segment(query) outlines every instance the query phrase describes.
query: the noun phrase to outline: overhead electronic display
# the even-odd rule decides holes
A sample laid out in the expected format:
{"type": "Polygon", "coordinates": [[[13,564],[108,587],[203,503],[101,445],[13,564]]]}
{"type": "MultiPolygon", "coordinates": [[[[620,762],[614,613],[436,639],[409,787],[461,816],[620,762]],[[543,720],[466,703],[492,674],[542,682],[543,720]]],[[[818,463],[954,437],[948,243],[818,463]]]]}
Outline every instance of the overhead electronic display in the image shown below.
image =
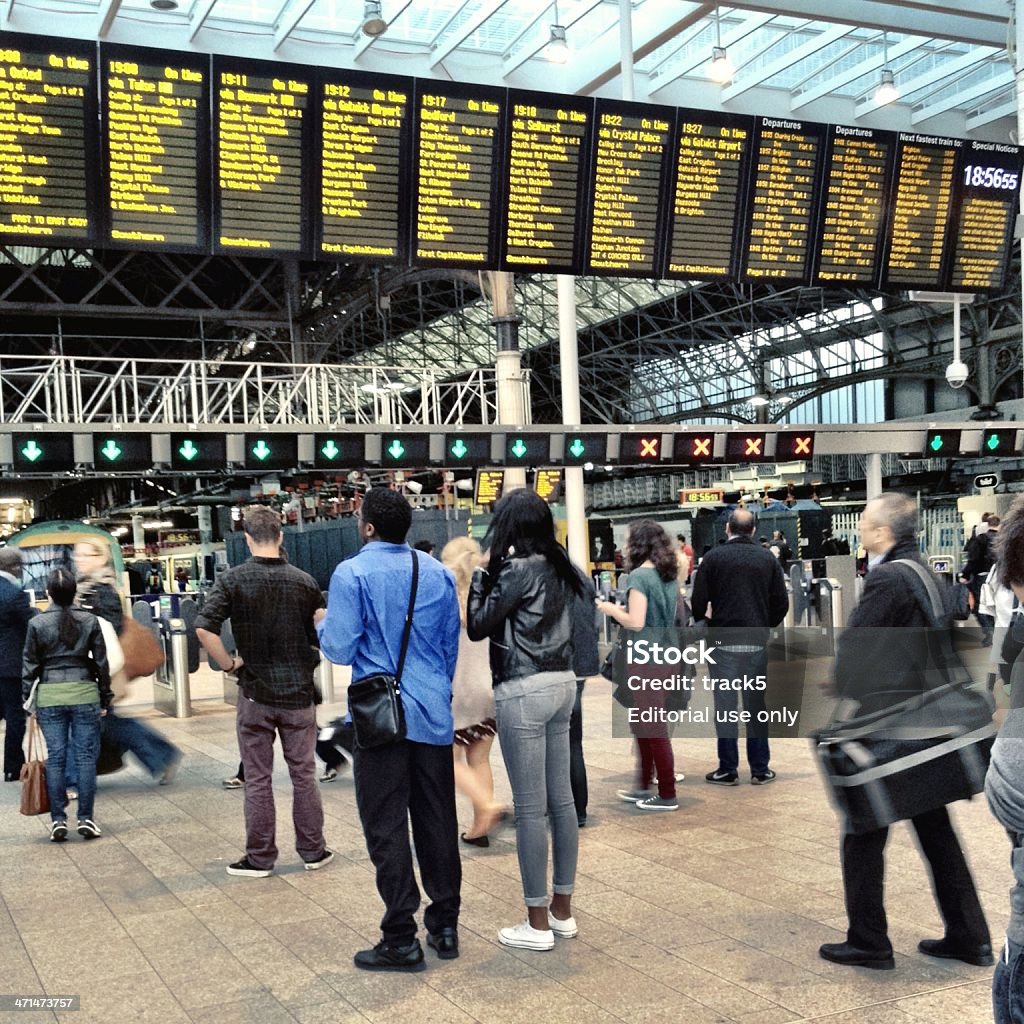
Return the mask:
{"type": "Polygon", "coordinates": [[[726,463],[759,462],[767,460],[766,452],[767,434],[763,432],[750,432],[746,433],[731,433],[726,436],[725,459],[726,463]]]}
{"type": "Polygon", "coordinates": [[[490,434],[465,433],[463,434],[446,434],[444,464],[451,467],[466,466],[482,466],[491,465],[494,461],[491,457],[491,438],[490,434]]]}
{"type": "Polygon", "coordinates": [[[950,285],[952,291],[967,292],[995,290],[1003,286],[1009,269],[1013,232],[1018,209],[1021,173],[1021,150],[1015,145],[967,141],[962,152],[959,172],[950,285]]]}
{"type": "Polygon", "coordinates": [[[543,465],[551,463],[550,454],[551,434],[525,433],[521,432],[504,434],[504,465],[543,465]]]}
{"type": "Polygon", "coordinates": [[[596,103],[593,164],[590,183],[591,205],[587,235],[586,272],[598,274],[656,276],[661,236],[661,197],[666,193],[672,150],[673,127],[676,113],[674,108],[599,99],[596,103]]]}
{"type": "Polygon", "coordinates": [[[254,254],[299,253],[307,250],[306,225],[313,222],[303,214],[310,209],[307,170],[311,68],[243,61],[214,56],[215,225],[214,247],[217,252],[248,252],[254,254]]]}
{"type": "Polygon", "coordinates": [[[534,489],[538,496],[550,504],[558,502],[562,495],[562,471],[558,469],[549,469],[538,469],[534,475],[534,489]]]}
{"type": "Polygon", "coordinates": [[[500,228],[501,246],[499,257],[503,270],[544,270],[557,273],[578,274],[582,265],[582,236],[576,229],[577,220],[585,206],[585,174],[594,109],[593,101],[540,93],[513,91],[509,93],[504,148],[507,153],[505,211],[500,228]]]}
{"type": "Polygon", "coordinates": [[[673,463],[682,465],[708,463],[714,461],[715,436],[713,432],[700,432],[698,433],[676,433],[673,438],[673,452],[672,459],[673,463]]]}
{"type": "Polygon", "coordinates": [[[152,442],[150,433],[127,433],[93,434],[93,463],[96,469],[117,472],[149,470],[153,468],[152,442]]]}
{"type": "Polygon", "coordinates": [[[429,454],[430,434],[397,434],[381,435],[381,464],[388,467],[427,467],[430,462],[429,454]]]}
{"type": "Polygon", "coordinates": [[[340,469],[363,468],[367,464],[364,435],[345,433],[316,433],[314,437],[314,466],[318,469],[340,469]]]}
{"type": "Polygon", "coordinates": [[[293,470],[298,464],[298,438],[296,434],[280,433],[245,433],[244,438],[244,449],[243,464],[247,469],[268,470],[293,470]]]}
{"type": "Polygon", "coordinates": [[[12,436],[13,468],[15,472],[60,472],[75,470],[74,439],[71,433],[21,433],[15,432],[12,436]]]}
{"type": "Polygon", "coordinates": [[[924,455],[934,457],[958,456],[960,452],[961,430],[929,429],[926,436],[924,455]]]}
{"type": "Polygon", "coordinates": [[[947,230],[953,204],[958,153],[963,145],[962,140],[925,136],[912,133],[899,133],[888,229],[888,249],[882,276],[883,287],[904,286],[929,290],[940,290],[943,286],[947,230]]]}
{"type": "Polygon", "coordinates": [[[623,433],[620,438],[620,446],[618,464],[631,465],[661,462],[663,455],[663,438],[660,432],[648,433],[623,433]]]}
{"type": "Polygon", "coordinates": [[[226,436],[222,434],[192,433],[172,433],[170,437],[171,447],[171,466],[172,470],[195,471],[222,470],[226,468],[226,436]]]}
{"type": "Polygon", "coordinates": [[[501,498],[503,490],[504,471],[483,469],[478,471],[475,483],[474,498],[474,503],[483,506],[494,504],[501,498]]]}
{"type": "Polygon", "coordinates": [[[209,244],[209,60],[201,56],[101,45],[101,106],[104,153],[103,169],[104,197],[103,239],[105,244],[184,251],[205,251],[209,244]]]}
{"type": "Polygon", "coordinates": [[[606,462],[607,446],[607,435],[603,433],[589,433],[582,432],[562,435],[562,454],[561,461],[567,465],[581,466],[590,463],[602,463],[606,462]]]}
{"type": "Polygon", "coordinates": [[[742,260],[741,277],[747,281],[807,281],[809,277],[815,216],[818,208],[817,181],[822,164],[825,126],[818,123],[759,117],[756,124],[752,158],[754,162],[753,183],[748,201],[746,243],[742,260]]]}
{"type": "Polygon", "coordinates": [[[401,157],[410,145],[413,80],[356,72],[324,71],[318,84],[321,99],[319,141],[320,214],[316,250],[318,255],[327,257],[405,260],[409,205],[404,199],[408,195],[407,164],[401,157]]]}
{"type": "Polygon", "coordinates": [[[895,153],[895,136],[891,133],[860,127],[832,126],[828,138],[821,221],[818,233],[818,256],[814,279],[818,285],[845,282],[869,286],[877,282],[885,219],[885,207],[891,184],[892,161],[895,153]]]}
{"type": "Polygon", "coordinates": [[[777,461],[792,459],[804,460],[812,459],[814,452],[815,431],[779,431],[776,435],[776,442],[775,457],[777,461]]]}
{"type": "Polygon", "coordinates": [[[500,199],[494,184],[500,180],[500,146],[502,119],[508,93],[502,89],[417,80],[415,116],[415,140],[416,154],[413,258],[422,264],[496,268],[498,218],[500,199]]]}
{"type": "Polygon", "coordinates": [[[982,431],[978,454],[984,456],[1007,456],[1015,453],[1015,445],[1017,432],[1016,428],[991,428],[982,431]]]}
{"type": "Polygon", "coordinates": [[[749,172],[749,157],[754,123],[752,118],[681,109],[678,121],[673,188],[665,275],[670,278],[719,278],[736,277],[738,249],[737,242],[749,172]]]}
{"type": "Polygon", "coordinates": [[[4,33],[0,46],[0,240],[21,238],[47,245],[86,243],[95,236],[96,219],[89,188],[97,173],[95,44],[54,39],[49,46],[44,38],[4,33]]]}

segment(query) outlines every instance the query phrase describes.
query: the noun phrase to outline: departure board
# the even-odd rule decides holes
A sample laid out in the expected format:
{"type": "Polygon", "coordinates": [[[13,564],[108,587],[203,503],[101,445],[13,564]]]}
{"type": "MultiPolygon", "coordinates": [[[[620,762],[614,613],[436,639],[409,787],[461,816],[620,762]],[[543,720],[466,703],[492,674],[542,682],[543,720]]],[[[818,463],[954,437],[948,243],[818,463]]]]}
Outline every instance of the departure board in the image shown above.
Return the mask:
{"type": "Polygon", "coordinates": [[[93,204],[89,200],[89,183],[95,180],[97,149],[94,127],[96,115],[96,77],[95,44],[57,40],[4,33],[0,47],[0,238],[32,240],[47,245],[90,242],[96,229],[93,204]]]}
{"type": "Polygon", "coordinates": [[[434,81],[418,81],[416,99],[416,147],[414,259],[424,264],[496,268],[497,219],[501,194],[494,184],[500,181],[499,162],[502,120],[507,94],[505,90],[486,87],[472,87],[434,81]]]}
{"type": "Polygon", "coordinates": [[[302,67],[214,58],[215,189],[215,250],[220,252],[295,253],[307,250],[304,212],[309,208],[307,183],[308,117],[311,71],[302,67]]]}
{"type": "Polygon", "coordinates": [[[681,109],[678,122],[674,179],[665,276],[689,279],[734,277],[737,269],[738,248],[736,244],[749,172],[749,156],[753,133],[753,119],[681,109]]]}
{"type": "Polygon", "coordinates": [[[408,225],[408,184],[402,154],[408,150],[411,126],[412,79],[352,72],[324,71],[317,85],[320,93],[320,216],[316,250],[319,255],[329,257],[405,260],[408,225]]]}
{"type": "Polygon", "coordinates": [[[104,243],[141,248],[156,246],[163,250],[206,251],[209,243],[209,165],[208,154],[209,124],[209,59],[161,51],[103,45],[101,49],[101,104],[104,144],[105,217],[103,227],[104,243]]]}
{"type": "Polygon", "coordinates": [[[963,145],[961,140],[924,136],[913,133],[899,133],[894,184],[890,205],[888,251],[883,270],[883,286],[895,285],[940,291],[944,283],[945,245],[954,194],[958,153],[963,145]]]}
{"type": "Polygon", "coordinates": [[[1018,209],[1021,171],[1021,150],[1014,145],[968,141],[963,149],[958,176],[958,201],[955,205],[957,219],[954,231],[950,287],[954,291],[970,292],[999,289],[1004,285],[1009,266],[1015,220],[1018,209]]]}
{"type": "Polygon", "coordinates": [[[823,155],[825,126],[817,123],[771,118],[759,118],[755,131],[753,184],[748,202],[746,242],[741,276],[747,281],[808,281],[812,251],[814,220],[818,206],[816,186],[823,155]]]}
{"type": "Polygon", "coordinates": [[[589,152],[589,134],[593,119],[594,101],[529,92],[509,93],[504,148],[508,154],[505,213],[500,227],[500,263],[504,270],[544,270],[555,273],[578,274],[582,267],[582,238],[575,226],[584,209],[586,160],[589,152]]]}
{"type": "Polygon", "coordinates": [[[596,103],[593,163],[591,177],[591,212],[587,237],[586,272],[596,274],[656,276],[661,237],[661,198],[666,193],[676,109],[600,99],[596,103]]]}
{"type": "Polygon", "coordinates": [[[860,127],[832,126],[828,140],[825,178],[815,283],[821,285],[843,282],[871,286],[877,283],[883,237],[885,206],[891,183],[892,160],[895,150],[895,136],[891,133],[860,127]]]}

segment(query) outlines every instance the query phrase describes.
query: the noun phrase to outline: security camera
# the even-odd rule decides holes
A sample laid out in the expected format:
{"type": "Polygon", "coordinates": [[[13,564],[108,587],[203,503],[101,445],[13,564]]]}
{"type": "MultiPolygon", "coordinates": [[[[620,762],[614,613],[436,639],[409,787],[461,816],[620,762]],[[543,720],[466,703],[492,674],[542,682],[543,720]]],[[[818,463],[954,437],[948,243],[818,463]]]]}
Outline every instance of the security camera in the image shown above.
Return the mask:
{"type": "Polygon", "coordinates": [[[945,375],[948,383],[952,388],[957,389],[964,387],[969,377],[969,368],[965,363],[959,360],[954,360],[946,369],[945,375]]]}

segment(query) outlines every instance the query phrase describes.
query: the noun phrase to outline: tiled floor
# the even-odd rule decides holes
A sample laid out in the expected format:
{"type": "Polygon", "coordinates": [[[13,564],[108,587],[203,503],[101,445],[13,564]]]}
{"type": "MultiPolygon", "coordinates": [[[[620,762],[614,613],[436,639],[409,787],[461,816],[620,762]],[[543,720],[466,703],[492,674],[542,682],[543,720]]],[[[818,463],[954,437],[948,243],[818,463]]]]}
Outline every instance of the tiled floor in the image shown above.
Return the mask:
{"type": "MultiPolygon", "coordinates": [[[[888,855],[888,907],[898,966],[893,973],[830,966],[815,955],[819,943],[841,939],[844,919],[835,822],[805,741],[775,742],[772,760],[780,781],[769,787],[712,788],[702,778],[713,762],[713,740],[676,741],[677,758],[687,773],[679,812],[647,815],[617,800],[614,790],[631,782],[631,742],[611,737],[608,686],[590,683],[585,700],[586,750],[591,792],[590,823],[581,833],[580,873],[574,907],[581,935],[544,954],[500,948],[495,930],[524,916],[512,831],[504,831],[488,850],[465,848],[461,958],[441,964],[428,950],[428,971],[412,976],[367,974],[353,969],[351,953],[376,941],[380,908],[347,777],[323,787],[329,843],[340,855],[327,870],[308,874],[291,848],[287,779],[279,771],[280,861],[274,877],[262,880],[228,877],[223,868],[243,851],[242,795],[219,787],[237,761],[232,710],[215,698],[197,701],[197,716],[183,722],[154,716],[157,726],[187,752],[175,784],[159,789],[136,767],[100,781],[96,812],[105,834],[101,841],[48,844],[44,819],[19,816],[17,785],[0,785],[0,993],[81,995],[82,1011],[61,1015],[72,1024],[125,1021],[141,1024],[260,1022],[264,1024],[404,1024],[574,1024],[781,1024],[802,1021],[854,1024],[975,1024],[991,1020],[988,970],[926,959],[915,951],[919,938],[941,934],[925,870],[904,827],[895,828],[888,855]]],[[[1007,843],[981,801],[955,809],[996,941],[1006,922],[1010,878],[1007,843]]],[[[0,1015],[27,1024],[53,1015],[20,1012],[0,1015]]],[[[496,752],[496,778],[506,796],[508,786],[496,752]]],[[[220,683],[208,678],[198,694],[215,694],[220,683]]]]}

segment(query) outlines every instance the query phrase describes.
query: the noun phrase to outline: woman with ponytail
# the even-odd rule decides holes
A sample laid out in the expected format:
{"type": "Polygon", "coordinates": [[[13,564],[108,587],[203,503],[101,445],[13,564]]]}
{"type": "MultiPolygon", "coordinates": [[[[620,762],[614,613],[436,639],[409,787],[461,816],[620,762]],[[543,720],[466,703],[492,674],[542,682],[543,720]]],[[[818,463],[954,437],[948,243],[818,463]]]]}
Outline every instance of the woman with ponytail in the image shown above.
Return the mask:
{"type": "Polygon", "coordinates": [[[519,488],[499,501],[485,541],[487,564],[474,571],[468,595],[467,630],[470,640],[490,639],[490,663],[495,692],[497,728],[514,799],[518,855],[528,917],[524,923],[498,931],[501,944],[535,950],[553,949],[556,936],[570,938],[578,933],[570,907],[578,857],[578,826],[570,779],[569,723],[576,695],[572,639],[573,603],[583,596],[583,584],[565,549],[556,540],[550,507],[532,491],[519,488]],[[548,823],[552,834],[553,894],[549,904],[547,884],[548,823]]]}
{"type": "Polygon", "coordinates": [[[46,780],[51,809],[50,841],[61,842],[67,838],[67,797],[65,772],[70,731],[77,764],[79,789],[78,833],[88,840],[102,835],[93,817],[101,718],[112,699],[106,650],[99,622],[92,613],[73,607],[77,587],[74,576],[63,566],[50,573],[46,584],[51,606],[29,622],[23,658],[23,694],[27,700],[35,690],[35,712],[48,747],[46,780]]]}

